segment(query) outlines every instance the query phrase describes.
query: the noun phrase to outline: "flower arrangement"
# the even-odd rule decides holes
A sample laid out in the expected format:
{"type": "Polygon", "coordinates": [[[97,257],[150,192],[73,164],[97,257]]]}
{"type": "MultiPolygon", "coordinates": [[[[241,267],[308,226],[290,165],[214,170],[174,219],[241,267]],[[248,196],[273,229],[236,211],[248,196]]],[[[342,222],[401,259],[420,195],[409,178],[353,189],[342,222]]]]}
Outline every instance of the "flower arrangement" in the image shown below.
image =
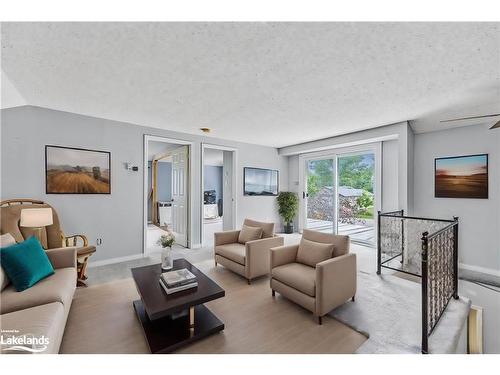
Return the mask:
{"type": "Polygon", "coordinates": [[[168,234],[163,235],[158,239],[157,244],[164,248],[168,247],[172,247],[175,243],[175,236],[171,231],[167,229],[168,234]]]}

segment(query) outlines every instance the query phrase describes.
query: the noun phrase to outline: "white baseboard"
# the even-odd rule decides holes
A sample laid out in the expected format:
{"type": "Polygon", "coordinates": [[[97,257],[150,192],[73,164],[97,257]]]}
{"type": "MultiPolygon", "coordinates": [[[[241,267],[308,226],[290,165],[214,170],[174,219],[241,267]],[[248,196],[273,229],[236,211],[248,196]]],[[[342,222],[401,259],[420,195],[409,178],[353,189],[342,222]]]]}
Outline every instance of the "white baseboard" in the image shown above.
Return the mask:
{"type": "Polygon", "coordinates": [[[493,276],[500,277],[500,270],[497,270],[483,267],[470,265],[461,263],[459,263],[459,268],[466,270],[480,273],[493,276]]]}
{"type": "Polygon", "coordinates": [[[142,254],[136,254],[128,256],[114,258],[91,262],[88,263],[88,267],[95,267],[112,264],[143,258],[143,257],[148,256],[141,253],[142,254]]]}
{"type": "MultiPolygon", "coordinates": [[[[92,268],[93,267],[103,266],[106,265],[118,263],[127,261],[139,259],[150,256],[150,255],[157,254],[161,252],[161,248],[160,248],[156,251],[150,252],[146,254],[140,253],[142,254],[136,254],[128,256],[120,257],[113,258],[90,262],[88,263],[88,267],[92,268]]],[[[197,249],[202,248],[201,244],[199,243],[190,247],[190,249],[197,249]]]]}

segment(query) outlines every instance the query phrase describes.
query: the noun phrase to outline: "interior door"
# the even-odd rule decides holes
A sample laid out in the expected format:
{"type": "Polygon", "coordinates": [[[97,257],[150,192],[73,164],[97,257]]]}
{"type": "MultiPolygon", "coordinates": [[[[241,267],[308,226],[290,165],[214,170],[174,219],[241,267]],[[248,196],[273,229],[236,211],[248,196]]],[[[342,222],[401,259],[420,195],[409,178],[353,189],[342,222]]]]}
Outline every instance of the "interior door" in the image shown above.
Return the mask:
{"type": "Polygon", "coordinates": [[[176,237],[176,243],[182,246],[187,247],[188,234],[187,233],[188,199],[189,184],[188,179],[188,167],[189,161],[188,146],[182,146],[172,151],[172,230],[176,237]]]}
{"type": "Polygon", "coordinates": [[[233,193],[234,189],[233,184],[233,163],[234,163],[232,151],[223,151],[223,230],[225,231],[235,229],[234,226],[233,216],[234,214],[234,198],[233,193]]]}

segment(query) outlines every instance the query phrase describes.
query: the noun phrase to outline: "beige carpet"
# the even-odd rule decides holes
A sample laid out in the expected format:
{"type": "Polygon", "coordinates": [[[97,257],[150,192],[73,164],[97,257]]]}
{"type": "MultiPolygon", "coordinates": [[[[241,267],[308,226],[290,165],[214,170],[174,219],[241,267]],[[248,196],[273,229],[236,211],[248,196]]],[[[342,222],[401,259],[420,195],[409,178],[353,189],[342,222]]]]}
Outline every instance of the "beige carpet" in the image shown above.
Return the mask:
{"type": "MultiPolygon", "coordinates": [[[[219,266],[216,269],[212,261],[195,264],[226,290],[226,297],[205,304],[225,323],[225,330],[189,346],[180,349],[177,353],[353,353],[367,338],[331,317],[325,317],[321,326],[317,324],[311,313],[279,296],[272,298],[268,280],[264,278],[256,280],[249,286],[244,279],[219,266]]],[[[73,302],[61,348],[61,353],[145,353],[149,352],[142,330],[132,305],[132,301],[139,298],[132,278],[104,284],[78,289],[73,302]]]]}

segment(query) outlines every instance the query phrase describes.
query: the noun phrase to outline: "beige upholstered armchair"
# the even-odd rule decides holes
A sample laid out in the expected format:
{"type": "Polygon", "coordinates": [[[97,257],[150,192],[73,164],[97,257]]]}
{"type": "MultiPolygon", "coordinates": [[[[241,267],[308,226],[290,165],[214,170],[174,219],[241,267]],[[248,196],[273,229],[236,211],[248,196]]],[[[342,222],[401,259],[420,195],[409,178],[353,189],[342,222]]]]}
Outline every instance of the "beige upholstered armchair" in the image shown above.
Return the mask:
{"type": "Polygon", "coordinates": [[[288,246],[275,247],[270,250],[271,258],[271,287],[273,297],[276,292],[309,310],[317,317],[318,323],[322,325],[322,316],[344,303],[351,298],[353,302],[356,291],[356,254],[349,254],[350,242],[349,236],[334,235],[308,230],[304,230],[300,244],[288,246]]]}
{"type": "Polygon", "coordinates": [[[270,266],[269,261],[270,257],[269,252],[270,248],[283,245],[284,239],[274,234],[274,223],[266,223],[245,219],[242,230],[219,232],[214,234],[214,245],[215,265],[220,264],[240,275],[246,278],[250,285],[251,280],[257,277],[269,274],[270,266]]]}

